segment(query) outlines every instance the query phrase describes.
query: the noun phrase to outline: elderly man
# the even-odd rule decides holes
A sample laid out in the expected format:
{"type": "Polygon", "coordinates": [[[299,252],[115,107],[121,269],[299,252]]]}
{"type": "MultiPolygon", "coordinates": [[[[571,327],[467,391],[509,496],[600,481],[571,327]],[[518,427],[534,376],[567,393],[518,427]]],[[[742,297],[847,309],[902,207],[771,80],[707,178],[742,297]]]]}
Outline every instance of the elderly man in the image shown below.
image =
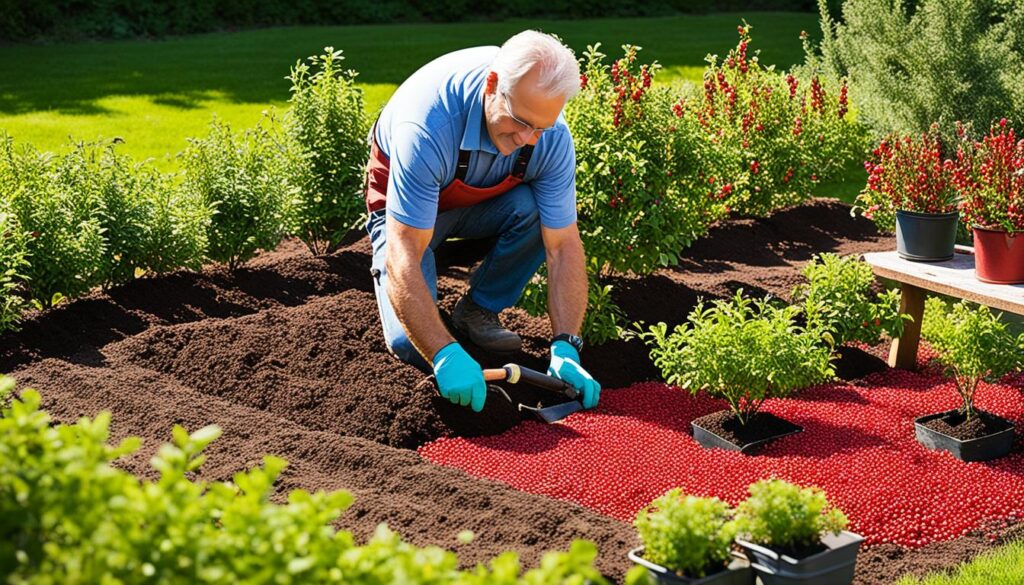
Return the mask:
{"type": "Polygon", "coordinates": [[[469,292],[459,300],[452,313],[452,324],[480,348],[503,353],[520,350],[521,338],[501,325],[497,314],[514,304],[543,261],[548,263],[550,321],[553,333],[549,373],[577,387],[587,408],[597,405],[601,387],[580,364],[581,341],[579,334],[588,300],[584,251],[576,223],[574,143],[561,113],[565,103],[579,91],[579,69],[573,53],[552,36],[529,30],[510,38],[502,47],[471,48],[444,55],[420,68],[396,90],[370,133],[371,150],[365,192],[373,251],[372,272],[386,343],[397,357],[435,375],[440,393],[449,401],[481,411],[487,393],[481,367],[446,330],[436,306],[436,270],[433,252],[446,238],[498,238],[494,247],[471,276],[469,292]]]}

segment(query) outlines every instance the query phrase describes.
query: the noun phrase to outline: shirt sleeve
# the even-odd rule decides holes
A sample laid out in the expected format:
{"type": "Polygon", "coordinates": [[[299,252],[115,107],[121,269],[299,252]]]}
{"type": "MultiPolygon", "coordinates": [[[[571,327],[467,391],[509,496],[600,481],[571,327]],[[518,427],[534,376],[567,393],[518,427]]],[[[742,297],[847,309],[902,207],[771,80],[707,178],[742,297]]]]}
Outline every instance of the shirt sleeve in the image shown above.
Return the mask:
{"type": "Polygon", "coordinates": [[[542,157],[543,165],[531,184],[535,197],[543,226],[553,229],[563,228],[572,224],[577,220],[575,175],[576,171],[576,160],[574,144],[570,133],[568,129],[551,135],[554,140],[546,146],[542,157]]]}
{"type": "Polygon", "coordinates": [[[391,149],[386,202],[387,214],[408,226],[420,229],[434,228],[436,219],[440,190],[448,165],[433,137],[421,125],[405,121],[393,128],[390,140],[391,149]]]}

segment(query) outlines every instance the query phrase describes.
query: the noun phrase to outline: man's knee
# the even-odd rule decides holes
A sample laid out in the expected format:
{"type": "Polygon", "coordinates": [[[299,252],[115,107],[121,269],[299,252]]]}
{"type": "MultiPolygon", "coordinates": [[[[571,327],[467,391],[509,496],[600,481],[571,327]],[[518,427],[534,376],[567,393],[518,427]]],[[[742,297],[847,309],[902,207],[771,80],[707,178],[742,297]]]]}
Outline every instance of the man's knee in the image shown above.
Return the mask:
{"type": "Polygon", "coordinates": [[[531,187],[527,184],[522,184],[515,187],[509,193],[510,199],[512,223],[511,228],[520,230],[535,229],[539,232],[540,224],[540,213],[531,187]]]}
{"type": "Polygon", "coordinates": [[[399,328],[399,331],[385,331],[385,340],[388,347],[391,352],[402,361],[417,367],[422,370],[429,372],[430,369],[425,359],[421,356],[404,331],[399,328]]]}

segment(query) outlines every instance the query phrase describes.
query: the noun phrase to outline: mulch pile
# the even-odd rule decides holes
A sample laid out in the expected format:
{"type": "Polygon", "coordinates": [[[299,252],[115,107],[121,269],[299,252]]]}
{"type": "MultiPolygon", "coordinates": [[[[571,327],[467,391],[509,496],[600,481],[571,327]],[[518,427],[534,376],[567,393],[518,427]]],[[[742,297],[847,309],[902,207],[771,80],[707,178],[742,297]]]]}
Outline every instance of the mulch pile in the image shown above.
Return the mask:
{"type": "MultiPolygon", "coordinates": [[[[258,463],[265,452],[280,455],[291,463],[277,489],[348,489],[357,501],[336,523],[364,538],[382,521],[417,545],[440,545],[457,552],[467,565],[485,560],[504,550],[518,550],[527,566],[536,565],[543,550],[565,549],[574,537],[595,540],[601,552],[597,566],[610,577],[620,578],[629,565],[623,553],[637,541],[630,525],[574,504],[524,492],[426,461],[413,450],[440,437],[494,435],[515,427],[523,420],[511,404],[490,397],[483,413],[475,414],[416,387],[424,375],[390,357],[383,342],[369,273],[370,251],[368,240],[356,233],[346,247],[327,257],[312,257],[300,242],[288,241],[232,272],[220,267],[142,279],[107,292],[99,292],[30,318],[21,332],[0,337],[0,370],[41,391],[46,409],[61,423],[110,409],[114,440],[133,434],[146,440],[143,449],[121,464],[139,476],[154,477],[146,462],[178,423],[192,430],[213,422],[225,432],[211,447],[201,478],[219,481],[258,463]],[[477,533],[472,545],[459,545],[455,535],[466,528],[477,533]]],[[[724,298],[740,288],[752,294],[770,293],[786,298],[800,279],[799,270],[815,253],[827,251],[849,254],[892,248],[891,238],[879,236],[870,222],[850,217],[847,205],[822,199],[781,212],[767,220],[741,219],[724,222],[686,252],[679,266],[642,278],[616,278],[616,300],[634,320],[682,322],[699,297],[724,298]]],[[[989,546],[989,536],[1006,533],[1013,526],[914,550],[885,545],[869,548],[858,565],[861,583],[886,582],[903,567],[924,570],[951,566],[989,546]]],[[[608,390],[659,378],[641,342],[618,341],[585,350],[584,364],[608,390]]],[[[466,276],[483,251],[478,242],[456,242],[439,250],[439,305],[449,312],[465,289],[466,276]]],[[[548,321],[509,309],[502,319],[524,336],[524,350],[510,359],[525,366],[546,369],[548,321]]],[[[864,354],[848,376],[879,368],[877,358],[864,354]]],[[[511,389],[514,398],[530,404],[543,396],[528,389],[511,389]]],[[[485,366],[498,366],[508,360],[469,349],[485,366]]]]}

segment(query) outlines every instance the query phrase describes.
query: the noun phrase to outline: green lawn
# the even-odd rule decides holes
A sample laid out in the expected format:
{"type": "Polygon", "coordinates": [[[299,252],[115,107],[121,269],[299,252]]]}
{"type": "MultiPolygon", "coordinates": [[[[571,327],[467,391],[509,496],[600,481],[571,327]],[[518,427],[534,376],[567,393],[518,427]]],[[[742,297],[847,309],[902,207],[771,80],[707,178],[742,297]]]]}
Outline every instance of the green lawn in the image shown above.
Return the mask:
{"type": "Polygon", "coordinates": [[[175,164],[167,155],[182,151],[186,137],[203,135],[213,113],[239,128],[255,124],[265,109],[285,106],[290,85],[284,78],[296,60],[319,52],[328,45],[345,50],[346,64],[360,72],[358,79],[366,92],[368,110],[375,111],[405,77],[432,58],[454,49],[486,44],[499,44],[513,33],[532,27],[558,34],[580,54],[589,43],[599,42],[613,56],[626,41],[642,46],[644,59],[658,59],[666,68],[660,80],[699,79],[707,52],[725,53],[736,41],[736,26],[744,16],[754,27],[754,48],[761,48],[764,61],[786,67],[802,61],[799,31],[817,32],[817,15],[797,13],[752,13],[658,18],[575,21],[515,21],[488,23],[430,24],[286,28],[203,35],[156,42],[136,41],[0,47],[0,127],[19,140],[49,151],[61,148],[71,135],[78,140],[117,136],[127,141],[122,150],[138,158],[155,157],[165,169],[175,164]]]}
{"type": "Polygon", "coordinates": [[[962,565],[951,574],[938,574],[922,579],[907,577],[900,580],[896,585],[1024,585],[1024,541],[1016,541],[1008,545],[977,557],[970,562],[962,565]]]}

